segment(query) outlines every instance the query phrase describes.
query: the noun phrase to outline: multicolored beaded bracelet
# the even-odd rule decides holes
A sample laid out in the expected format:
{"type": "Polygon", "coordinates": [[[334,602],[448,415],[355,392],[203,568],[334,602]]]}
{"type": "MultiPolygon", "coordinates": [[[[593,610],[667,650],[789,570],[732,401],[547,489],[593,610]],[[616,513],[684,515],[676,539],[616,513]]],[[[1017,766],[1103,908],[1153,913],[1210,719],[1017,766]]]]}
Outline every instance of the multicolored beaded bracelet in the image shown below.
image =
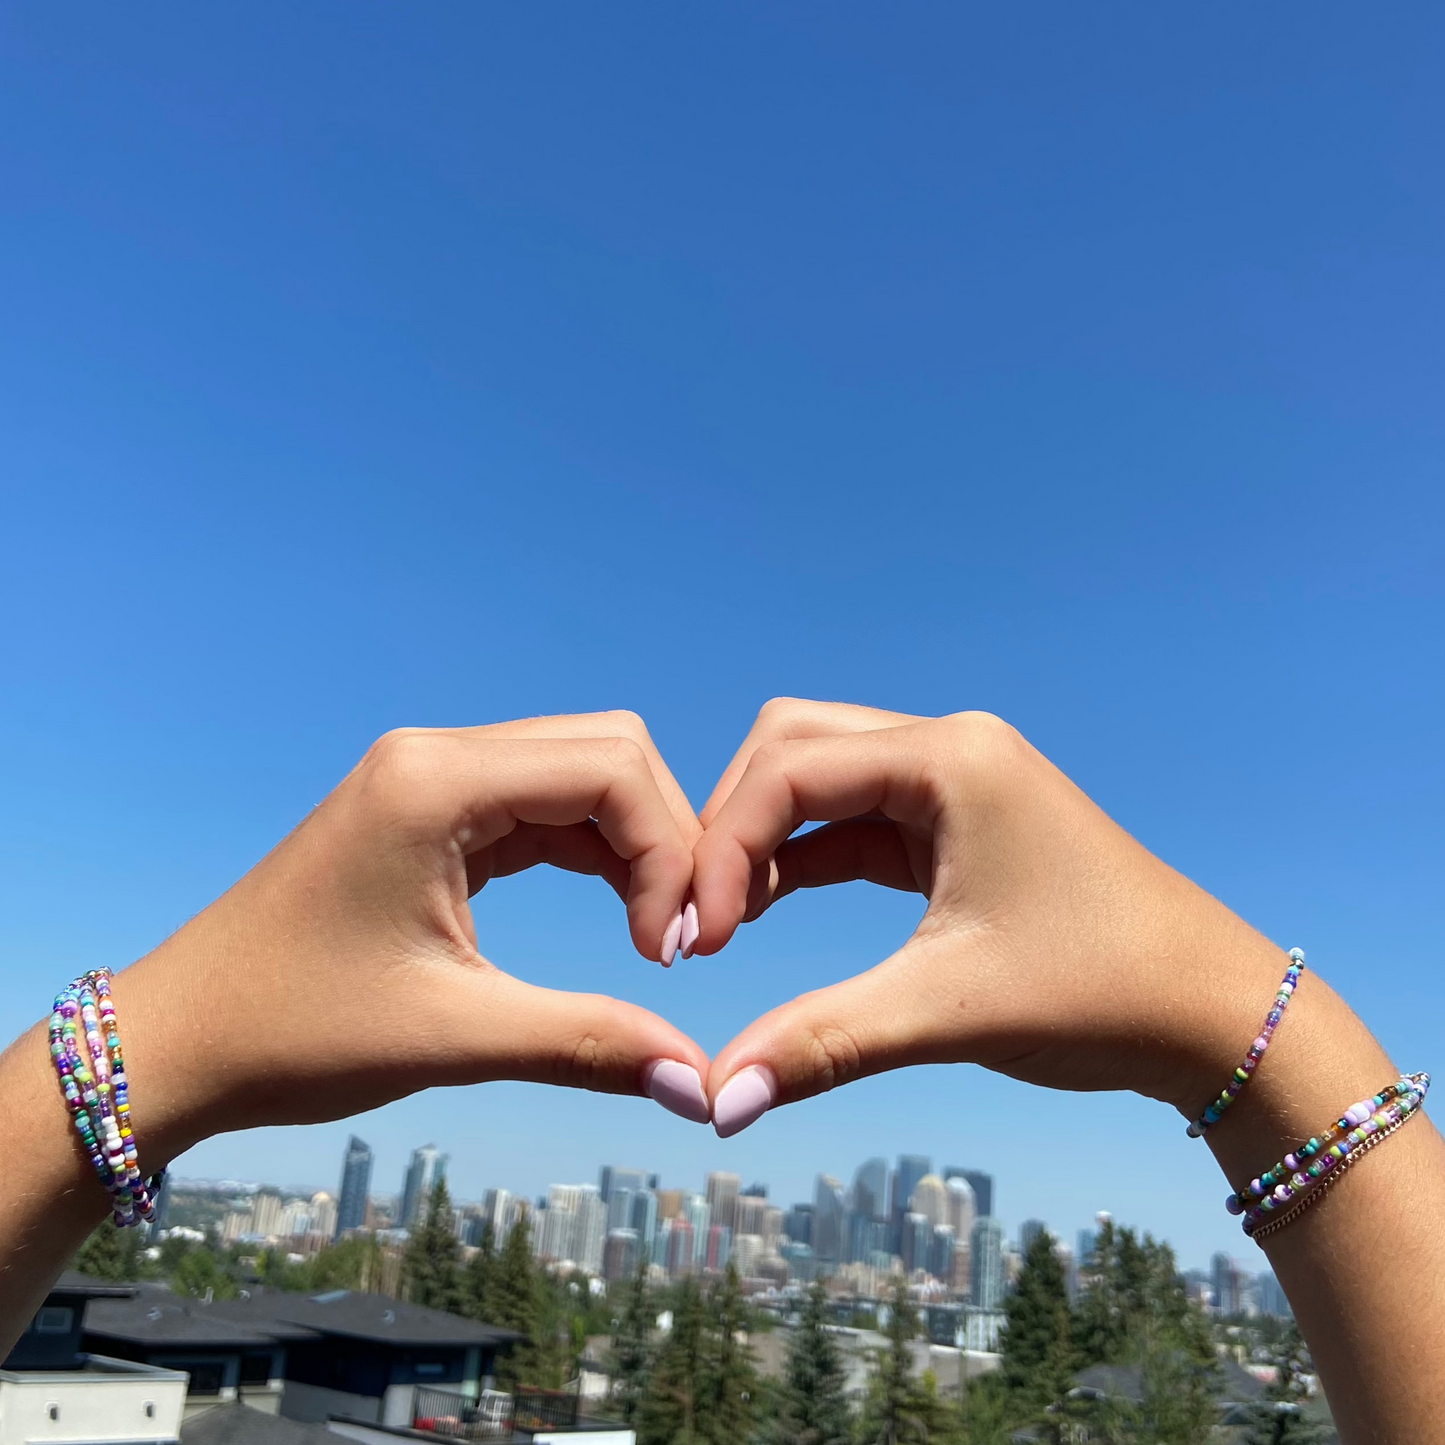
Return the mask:
{"type": "Polygon", "coordinates": [[[1245,1212],[1241,1223],[1246,1234],[1258,1238],[1263,1227],[1271,1233],[1298,1215],[1355,1157],[1371,1149],[1410,1119],[1421,1108],[1429,1087],[1430,1075],[1422,1073],[1404,1076],[1400,1082],[1404,1086],[1392,1101],[1375,1110],[1373,1098],[1354,1106],[1343,1117],[1348,1120],[1366,1110],[1366,1115],[1333,1143],[1317,1151],[1315,1157],[1245,1212]]]}
{"type": "Polygon", "coordinates": [[[1427,1076],[1406,1075],[1371,1098],[1355,1104],[1319,1136],[1312,1137],[1244,1188],[1226,1199],[1225,1206],[1230,1214],[1239,1215],[1273,1192],[1323,1150],[1327,1150],[1352,1129],[1363,1124],[1382,1107],[1415,1088],[1418,1078],[1427,1076]]]}
{"type": "Polygon", "coordinates": [[[162,1178],[160,1173],[147,1180],[141,1176],[130,1118],[127,1081],[120,1045],[118,1022],[110,989],[110,969],[91,971],[72,982],[55,1000],[49,1028],[50,1051],[73,1122],[101,1184],[111,1196],[115,1224],[122,1227],[154,1219],[154,1197],[162,1178]],[[84,1033],[85,1053],[78,1043],[78,1033],[84,1033]]]}
{"type": "Polygon", "coordinates": [[[1186,1132],[1190,1138],[1198,1138],[1221,1117],[1248,1082],[1268,1046],[1298,983],[1299,977],[1305,966],[1305,956],[1302,950],[1293,947],[1288,954],[1291,961],[1264,1024],[1241,1065],[1235,1069],[1233,1076],[1219,1097],[1205,1109],[1201,1117],[1188,1126],[1186,1132]]]}
{"type": "Polygon", "coordinates": [[[1388,1126],[1373,1133],[1338,1162],[1337,1167],[1321,1179],[1316,1188],[1308,1192],[1283,1212],[1256,1226],[1249,1236],[1257,1243],[1281,1229],[1318,1202],[1354,1163],[1404,1125],[1418,1110],[1419,1103],[1388,1126]]]}

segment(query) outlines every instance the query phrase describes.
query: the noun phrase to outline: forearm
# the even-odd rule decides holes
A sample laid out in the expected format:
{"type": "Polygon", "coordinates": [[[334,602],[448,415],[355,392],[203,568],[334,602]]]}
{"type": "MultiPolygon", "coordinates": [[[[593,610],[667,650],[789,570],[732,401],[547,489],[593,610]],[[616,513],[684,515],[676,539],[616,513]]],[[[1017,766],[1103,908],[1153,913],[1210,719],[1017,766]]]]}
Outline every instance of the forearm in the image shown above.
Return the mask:
{"type": "MultiPolygon", "coordinates": [[[[1445,1144],[1428,1116],[1413,1119],[1351,1169],[1317,1204],[1262,1242],[1263,1252],[1283,1286],[1311,1351],[1345,1443],[1425,1441],[1438,1426],[1440,1404],[1445,1395],[1445,1221],[1445,1144]]],[[[1319,1134],[1348,1107],[1398,1078],[1399,1071],[1361,1021],[1319,976],[1307,971],[1263,1061],[1236,1103],[1206,1136],[1233,1189],[1241,1188],[1302,1141],[1319,1134]]],[[[1430,1061],[1404,1060],[1413,1069],[1430,1061]]]]}

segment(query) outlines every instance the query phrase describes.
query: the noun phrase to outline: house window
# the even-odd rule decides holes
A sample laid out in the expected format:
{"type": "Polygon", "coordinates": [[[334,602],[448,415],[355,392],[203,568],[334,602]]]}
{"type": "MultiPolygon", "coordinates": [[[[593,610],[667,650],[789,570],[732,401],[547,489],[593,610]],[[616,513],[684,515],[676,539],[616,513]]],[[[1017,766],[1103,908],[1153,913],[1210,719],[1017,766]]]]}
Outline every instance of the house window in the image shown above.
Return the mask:
{"type": "Polygon", "coordinates": [[[224,1380],[224,1364],[218,1361],[184,1365],[189,1377],[188,1394],[194,1396],[216,1396],[220,1394],[224,1380]]]}
{"type": "Polygon", "coordinates": [[[444,1364],[428,1362],[415,1364],[414,1373],[420,1378],[439,1378],[447,1372],[444,1364]]]}
{"type": "Polygon", "coordinates": [[[47,1306],[40,1309],[35,1316],[34,1329],[37,1333],[52,1334],[66,1334],[72,1329],[74,1315],[71,1307],[47,1306]]]}
{"type": "Polygon", "coordinates": [[[267,1386],[271,1378],[272,1356],[268,1353],[254,1353],[245,1355],[241,1358],[239,1380],[240,1385],[248,1387],[267,1386]]]}

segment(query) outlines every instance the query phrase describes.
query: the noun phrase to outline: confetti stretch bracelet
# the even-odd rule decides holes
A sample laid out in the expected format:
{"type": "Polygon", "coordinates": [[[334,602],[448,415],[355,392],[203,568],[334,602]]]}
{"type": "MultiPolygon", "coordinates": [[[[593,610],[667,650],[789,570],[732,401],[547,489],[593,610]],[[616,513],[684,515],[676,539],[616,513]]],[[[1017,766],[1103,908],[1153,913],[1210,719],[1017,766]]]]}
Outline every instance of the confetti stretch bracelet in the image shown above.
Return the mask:
{"type": "Polygon", "coordinates": [[[1225,1207],[1232,1215],[1241,1215],[1265,1196],[1273,1193],[1317,1155],[1328,1150],[1351,1130],[1366,1123],[1380,1108],[1417,1089],[1422,1079],[1428,1084],[1428,1075],[1405,1075],[1371,1098],[1356,1103],[1320,1135],[1312,1137],[1244,1188],[1226,1199],[1225,1207]]]}
{"type": "Polygon", "coordinates": [[[1189,1137],[1198,1138],[1221,1117],[1248,1082],[1268,1046],[1294,991],[1305,965],[1305,956],[1302,950],[1295,948],[1289,951],[1290,963],[1262,1028],[1222,1093],[1186,1131],[1189,1137]]]}
{"type": "Polygon", "coordinates": [[[1403,1076],[1393,1100],[1377,1106],[1378,1095],[1352,1106],[1339,1121],[1348,1131],[1338,1134],[1335,1142],[1314,1151],[1314,1157],[1244,1212],[1242,1224],[1245,1233],[1258,1240],[1282,1228],[1315,1202],[1354,1161],[1387,1138],[1418,1112],[1429,1089],[1430,1075],[1422,1073],[1403,1076]]]}
{"type": "Polygon", "coordinates": [[[74,1124],[97,1176],[111,1197],[115,1225],[122,1227],[154,1219],[154,1195],[163,1176],[159,1173],[148,1180],[141,1177],[130,1118],[127,1081],[120,1044],[118,1023],[110,988],[110,969],[88,971],[56,997],[49,1027],[50,1052],[74,1124]],[[84,1035],[84,1053],[77,1036],[84,1035]]]}

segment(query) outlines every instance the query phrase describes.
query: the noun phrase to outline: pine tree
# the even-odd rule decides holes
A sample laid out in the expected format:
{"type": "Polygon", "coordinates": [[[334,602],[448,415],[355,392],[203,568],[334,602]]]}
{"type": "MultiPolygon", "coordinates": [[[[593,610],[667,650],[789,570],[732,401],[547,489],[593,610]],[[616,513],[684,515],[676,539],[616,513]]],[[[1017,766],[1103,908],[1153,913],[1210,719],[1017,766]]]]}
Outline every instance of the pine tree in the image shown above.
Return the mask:
{"type": "Polygon", "coordinates": [[[841,1356],[834,1337],[827,1328],[826,1290],[820,1281],[813,1285],[805,1299],[798,1326],[789,1342],[785,1377],[774,1435],[775,1445],[846,1445],[850,1434],[850,1412],[844,1391],[845,1377],[841,1356]]]}
{"type": "Polygon", "coordinates": [[[438,1178],[429,1199],[425,1215],[408,1243],[403,1264],[404,1293],[410,1302],[443,1310],[455,1310],[460,1302],[458,1270],[460,1247],[455,1235],[455,1222],[445,1178],[438,1178]]]}
{"type": "Polygon", "coordinates": [[[635,1422],[646,1391],[651,1365],[651,1338],[654,1314],[647,1287],[646,1264],[640,1266],[627,1288],[621,1314],[614,1327],[611,1368],[614,1385],[614,1399],[624,1422],[629,1425],[635,1422]]]}
{"type": "Polygon", "coordinates": [[[106,1281],[124,1281],[136,1278],[134,1262],[138,1255],[139,1230],[134,1228],[124,1231],[116,1227],[112,1220],[107,1219],[95,1229],[81,1246],[73,1262],[73,1267],[81,1273],[106,1281]]]}
{"type": "Polygon", "coordinates": [[[757,1380],[753,1357],[745,1339],[750,1323],[736,1267],[729,1262],[722,1282],[713,1289],[709,1300],[711,1357],[707,1372],[704,1408],[701,1415],[704,1437],[718,1445],[735,1445],[751,1436],[754,1417],[754,1395],[757,1380]]]}
{"type": "Polygon", "coordinates": [[[887,1344],[876,1353],[857,1439],[864,1445],[948,1445],[957,1438],[958,1414],[944,1408],[931,1381],[915,1382],[910,1377],[911,1357],[909,1345],[919,1332],[919,1320],[907,1293],[907,1281],[899,1278],[890,1294],[888,1322],[882,1331],[887,1344]]]}
{"type": "Polygon", "coordinates": [[[498,1360],[497,1377],[501,1388],[510,1389],[531,1376],[533,1340],[538,1328],[539,1292],[535,1266],[531,1253],[529,1217],[524,1213],[512,1228],[497,1258],[490,1285],[492,1325],[514,1331],[527,1337],[498,1360]]]}
{"type": "Polygon", "coordinates": [[[488,1221],[483,1226],[480,1242],[475,1252],[462,1271],[459,1289],[461,1314],[478,1321],[490,1323],[492,1284],[498,1261],[492,1224],[488,1221]]]}
{"type": "Polygon", "coordinates": [[[1007,1299],[1007,1323],[1001,1346],[1005,1382],[1022,1415],[1036,1415],[1058,1404],[1068,1393],[1075,1364],[1072,1317],[1063,1269],[1055,1251],[1055,1239],[1043,1230],[1030,1243],[1014,1293],[1007,1299]]]}
{"type": "Polygon", "coordinates": [[[672,1329],[657,1354],[637,1418],[638,1445],[703,1445],[709,1438],[700,1422],[700,1409],[704,1402],[706,1359],[706,1324],[703,1300],[695,1282],[684,1279],[674,1301],[672,1329]]]}

